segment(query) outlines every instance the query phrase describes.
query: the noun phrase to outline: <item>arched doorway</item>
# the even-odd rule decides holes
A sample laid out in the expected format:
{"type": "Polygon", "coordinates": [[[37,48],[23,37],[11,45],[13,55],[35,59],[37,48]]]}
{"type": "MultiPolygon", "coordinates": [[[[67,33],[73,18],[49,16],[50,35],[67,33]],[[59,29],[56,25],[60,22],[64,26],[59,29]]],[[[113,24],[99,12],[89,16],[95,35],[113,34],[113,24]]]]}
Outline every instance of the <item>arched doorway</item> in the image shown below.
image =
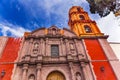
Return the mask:
{"type": "Polygon", "coordinates": [[[51,72],[48,76],[47,79],[48,80],[65,80],[65,79],[64,75],[60,72],[56,71],[51,72]]]}

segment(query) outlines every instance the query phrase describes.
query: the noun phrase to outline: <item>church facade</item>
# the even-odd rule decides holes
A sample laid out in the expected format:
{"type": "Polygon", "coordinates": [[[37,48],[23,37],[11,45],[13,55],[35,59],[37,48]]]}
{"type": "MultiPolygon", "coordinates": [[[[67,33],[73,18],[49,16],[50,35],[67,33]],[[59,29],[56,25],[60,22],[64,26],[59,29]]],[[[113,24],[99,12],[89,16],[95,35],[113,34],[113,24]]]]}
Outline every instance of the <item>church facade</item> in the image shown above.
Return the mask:
{"type": "Polygon", "coordinates": [[[108,36],[101,33],[95,22],[90,19],[87,13],[81,7],[77,6],[73,6],[69,11],[69,20],[68,25],[70,26],[70,30],[66,28],[60,29],[56,26],[52,26],[48,28],[40,28],[34,31],[30,32],[26,32],[22,38],[16,38],[0,37],[0,44],[1,42],[0,49],[0,79],[3,80],[120,80],[120,71],[119,66],[120,68],[120,63],[119,61],[112,50],[108,42],[107,41],[108,36]]]}

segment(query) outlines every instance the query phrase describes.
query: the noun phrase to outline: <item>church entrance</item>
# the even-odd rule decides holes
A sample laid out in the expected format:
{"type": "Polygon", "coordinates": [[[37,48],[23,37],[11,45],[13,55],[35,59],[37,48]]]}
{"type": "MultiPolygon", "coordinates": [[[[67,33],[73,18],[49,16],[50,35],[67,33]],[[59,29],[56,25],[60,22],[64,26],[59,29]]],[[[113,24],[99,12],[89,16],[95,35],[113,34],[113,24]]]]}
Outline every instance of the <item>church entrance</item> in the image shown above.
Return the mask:
{"type": "Polygon", "coordinates": [[[48,75],[47,80],[65,80],[65,78],[63,74],[57,71],[54,71],[52,72],[48,75]]]}

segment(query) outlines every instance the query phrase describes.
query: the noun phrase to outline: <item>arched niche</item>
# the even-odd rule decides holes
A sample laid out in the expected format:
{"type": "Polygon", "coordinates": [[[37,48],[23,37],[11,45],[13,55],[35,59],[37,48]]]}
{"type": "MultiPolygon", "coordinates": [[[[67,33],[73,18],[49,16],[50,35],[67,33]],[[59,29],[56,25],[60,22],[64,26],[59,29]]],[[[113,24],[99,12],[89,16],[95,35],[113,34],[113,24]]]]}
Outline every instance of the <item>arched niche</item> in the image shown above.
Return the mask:
{"type": "Polygon", "coordinates": [[[80,72],[76,72],[75,77],[77,78],[74,80],[82,80],[82,77],[80,72]]]}
{"type": "Polygon", "coordinates": [[[28,77],[28,80],[35,80],[35,76],[36,75],[32,74],[28,77]]]}

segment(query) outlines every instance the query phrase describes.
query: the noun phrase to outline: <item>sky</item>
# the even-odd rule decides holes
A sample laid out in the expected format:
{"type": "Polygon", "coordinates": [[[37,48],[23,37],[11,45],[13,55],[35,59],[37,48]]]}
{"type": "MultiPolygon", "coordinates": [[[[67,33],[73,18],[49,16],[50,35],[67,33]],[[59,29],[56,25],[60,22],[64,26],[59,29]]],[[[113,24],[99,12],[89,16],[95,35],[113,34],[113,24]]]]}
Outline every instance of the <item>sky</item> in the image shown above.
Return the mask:
{"type": "Polygon", "coordinates": [[[42,27],[49,27],[53,25],[55,25],[60,28],[66,27],[64,28],[69,28],[68,23],[68,13],[69,9],[73,6],[79,6],[83,7],[85,11],[87,11],[91,19],[96,21],[96,22],[102,33],[105,33],[105,35],[109,35],[108,41],[111,42],[120,42],[120,38],[118,37],[116,37],[120,35],[120,17],[115,17],[113,13],[111,12],[108,16],[104,17],[101,18],[98,14],[91,14],[89,10],[89,5],[86,0],[0,0],[0,36],[6,36],[19,37],[23,36],[24,32],[28,31],[29,32],[42,27]]]}

